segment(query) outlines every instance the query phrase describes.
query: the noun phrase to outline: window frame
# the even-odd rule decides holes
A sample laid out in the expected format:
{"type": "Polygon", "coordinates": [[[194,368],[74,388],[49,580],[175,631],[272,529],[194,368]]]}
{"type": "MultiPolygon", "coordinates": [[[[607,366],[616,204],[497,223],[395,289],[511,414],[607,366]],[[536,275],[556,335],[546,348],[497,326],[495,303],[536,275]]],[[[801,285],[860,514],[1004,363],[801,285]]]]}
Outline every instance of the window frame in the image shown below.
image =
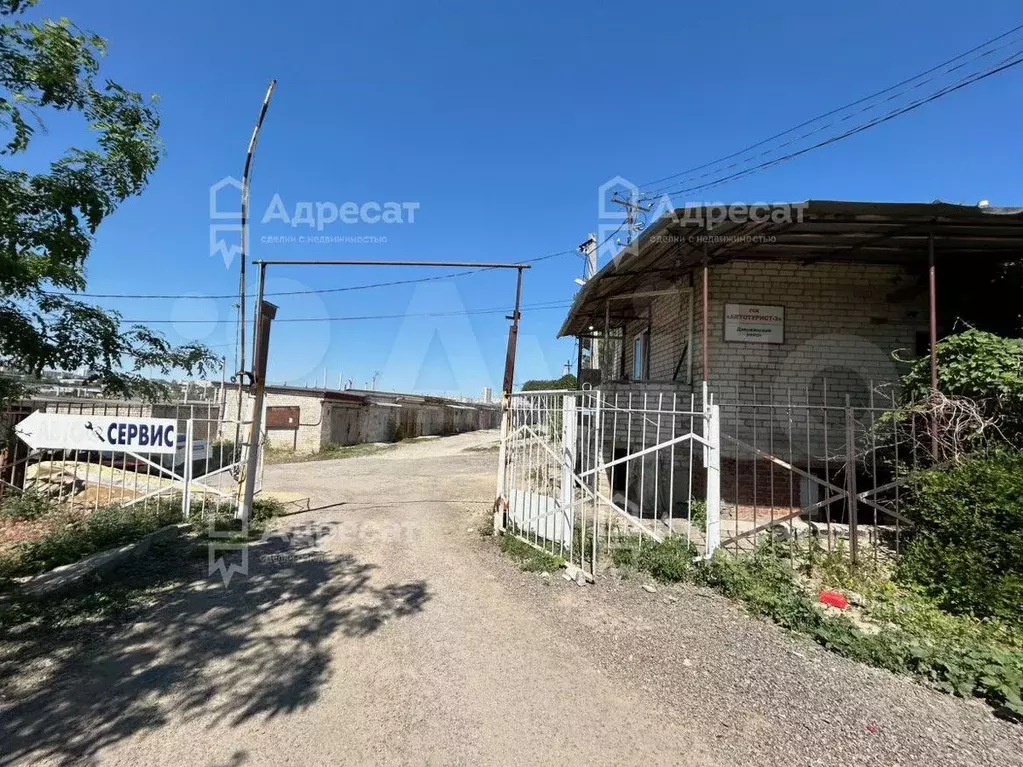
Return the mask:
{"type": "Polygon", "coordinates": [[[633,337],[633,360],[632,375],[634,381],[648,381],[650,376],[650,353],[651,337],[650,328],[647,327],[633,337]]]}

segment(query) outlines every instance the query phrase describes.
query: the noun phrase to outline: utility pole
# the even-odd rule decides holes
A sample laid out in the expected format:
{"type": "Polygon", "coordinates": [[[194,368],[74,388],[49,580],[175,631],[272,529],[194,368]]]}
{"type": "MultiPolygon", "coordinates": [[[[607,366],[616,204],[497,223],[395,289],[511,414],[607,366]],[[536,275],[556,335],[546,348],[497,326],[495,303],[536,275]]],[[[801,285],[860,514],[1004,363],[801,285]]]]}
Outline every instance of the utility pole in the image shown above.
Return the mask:
{"type": "Polygon", "coordinates": [[[643,206],[637,202],[622,198],[616,191],[610,199],[611,203],[624,207],[626,214],[626,223],[624,227],[626,230],[627,244],[631,244],[633,238],[633,234],[642,231],[643,225],[639,220],[638,213],[648,213],[652,210],[652,206],[643,206]]]}
{"type": "Polygon", "coordinates": [[[260,275],[256,319],[257,333],[254,347],[252,376],[254,389],[251,424],[245,473],[242,503],[239,509],[239,518],[247,525],[251,518],[255,488],[255,482],[261,448],[260,442],[268,356],[271,323],[275,318],[278,307],[264,300],[266,264],[260,264],[260,275]]]}
{"type": "MultiPolygon", "coordinates": [[[[591,233],[586,240],[578,248],[579,252],[585,257],[584,280],[588,281],[595,276],[598,270],[598,243],[596,235],[591,233]]],[[[599,342],[594,338],[588,340],[590,350],[589,369],[600,369],[599,356],[600,351],[599,342]]]]}
{"type": "Polygon", "coordinates": [[[515,303],[512,316],[505,318],[512,320],[508,336],[502,394],[501,436],[499,446],[499,465],[497,489],[497,495],[494,506],[494,536],[499,535],[504,528],[504,509],[502,504],[506,503],[507,444],[511,418],[512,397],[519,322],[521,315],[521,302],[523,271],[529,266],[517,266],[517,273],[515,303]]]}

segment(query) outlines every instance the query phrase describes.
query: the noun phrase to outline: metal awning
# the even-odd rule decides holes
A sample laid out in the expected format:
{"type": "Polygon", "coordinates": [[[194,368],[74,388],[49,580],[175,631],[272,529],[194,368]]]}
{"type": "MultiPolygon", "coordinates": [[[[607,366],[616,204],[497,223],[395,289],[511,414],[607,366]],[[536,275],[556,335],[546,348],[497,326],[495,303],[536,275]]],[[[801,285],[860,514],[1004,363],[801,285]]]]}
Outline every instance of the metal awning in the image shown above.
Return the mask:
{"type": "Polygon", "coordinates": [[[608,299],[666,288],[687,276],[706,259],[711,267],[737,259],[796,261],[807,265],[819,262],[848,262],[886,264],[927,265],[929,239],[933,237],[937,257],[966,257],[1007,260],[1023,257],[1023,208],[1001,208],[935,203],[891,203],[835,201],[808,201],[804,203],[780,203],[762,206],[756,220],[722,221],[708,228],[705,222],[709,213],[725,206],[679,209],[666,213],[592,277],[574,299],[573,305],[558,335],[586,335],[590,326],[603,329],[606,311],[613,326],[629,318],[608,309],[608,299]],[[798,220],[783,220],[785,211],[802,209],[798,220]]]}

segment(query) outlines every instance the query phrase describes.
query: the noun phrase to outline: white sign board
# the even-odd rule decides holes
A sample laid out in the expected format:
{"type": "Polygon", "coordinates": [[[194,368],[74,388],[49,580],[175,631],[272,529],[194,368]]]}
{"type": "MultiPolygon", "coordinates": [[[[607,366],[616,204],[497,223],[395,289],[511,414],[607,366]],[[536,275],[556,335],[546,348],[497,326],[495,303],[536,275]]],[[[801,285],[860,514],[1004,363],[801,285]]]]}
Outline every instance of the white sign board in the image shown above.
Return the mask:
{"type": "Polygon", "coordinates": [[[784,306],[725,304],[724,338],[726,342],[735,342],[777,344],[784,343],[784,306]]]}
{"type": "Polygon", "coordinates": [[[177,447],[177,423],[176,419],[50,413],[36,411],[15,426],[15,433],[31,448],[155,454],[175,454],[177,447]]]}

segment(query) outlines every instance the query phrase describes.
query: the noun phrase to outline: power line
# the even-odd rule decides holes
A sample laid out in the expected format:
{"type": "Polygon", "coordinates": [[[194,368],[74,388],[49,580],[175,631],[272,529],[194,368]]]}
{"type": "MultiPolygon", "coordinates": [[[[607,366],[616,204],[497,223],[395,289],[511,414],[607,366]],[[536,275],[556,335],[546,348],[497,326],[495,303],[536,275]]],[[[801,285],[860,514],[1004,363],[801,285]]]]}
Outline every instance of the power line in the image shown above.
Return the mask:
{"type": "MultiPolygon", "coordinates": [[[[690,175],[697,171],[712,167],[742,155],[826,118],[846,111],[856,106],[872,101],[929,75],[995,43],[1023,29],[1021,24],[975,47],[924,71],[879,91],[814,117],[788,129],[750,145],[738,151],[643,184],[641,188],[652,187],[659,184],[663,185],[646,193],[641,197],[648,198],[662,194],[666,187],[663,182],[690,175]]],[[[734,163],[716,172],[721,172],[779,150],[795,142],[834,125],[830,123],[815,130],[739,162],[734,163]]],[[[890,102],[910,91],[919,88],[935,79],[930,77],[875,104],[869,104],[857,112],[846,116],[838,122],[846,121],[857,115],[878,107],[886,101],[890,102]]],[[[1018,42],[1021,38],[1017,38],[1000,46],[985,51],[978,56],[950,67],[942,74],[949,74],[970,64],[1018,42]]],[[[713,174],[709,173],[698,178],[713,174]]]]}
{"type": "MultiPolygon", "coordinates": [[[[349,286],[337,288],[313,289],[291,291],[269,292],[265,296],[282,296],[337,293],[428,282],[455,278],[489,271],[493,268],[481,268],[425,277],[349,286]]],[[[237,300],[238,294],[203,295],[185,294],[139,294],[117,293],[64,293],[43,291],[45,295],[63,296],[76,298],[123,299],[211,299],[215,300],[232,299],[237,300]]],[[[565,255],[578,255],[575,250],[567,250],[548,254],[530,259],[525,259],[520,263],[534,263],[565,255]]]]}
{"type": "MultiPolygon", "coordinates": [[[[335,317],[280,318],[274,320],[275,324],[285,322],[323,322],[392,319],[456,316],[470,316],[511,312],[508,307],[494,307],[480,310],[464,310],[413,314],[407,313],[399,313],[395,314],[335,317]]],[[[176,320],[164,319],[121,319],[122,324],[206,324],[219,322],[217,320],[193,319],[176,320]]],[[[570,307],[572,302],[549,302],[522,306],[521,309],[540,310],[561,309],[570,307]]],[[[255,320],[247,320],[245,323],[249,324],[255,320]]]]}
{"type": "MultiPolygon", "coordinates": [[[[706,189],[748,176],[761,170],[778,165],[822,147],[835,143],[901,116],[922,106],[975,83],[1023,63],[1023,57],[1018,53],[1000,62],[994,67],[985,71],[976,72],[930,95],[846,131],[805,148],[713,180],[709,182],[662,193],[669,197],[706,189]]],[[[698,180],[712,174],[704,174],[693,180],[698,180]]]]}

